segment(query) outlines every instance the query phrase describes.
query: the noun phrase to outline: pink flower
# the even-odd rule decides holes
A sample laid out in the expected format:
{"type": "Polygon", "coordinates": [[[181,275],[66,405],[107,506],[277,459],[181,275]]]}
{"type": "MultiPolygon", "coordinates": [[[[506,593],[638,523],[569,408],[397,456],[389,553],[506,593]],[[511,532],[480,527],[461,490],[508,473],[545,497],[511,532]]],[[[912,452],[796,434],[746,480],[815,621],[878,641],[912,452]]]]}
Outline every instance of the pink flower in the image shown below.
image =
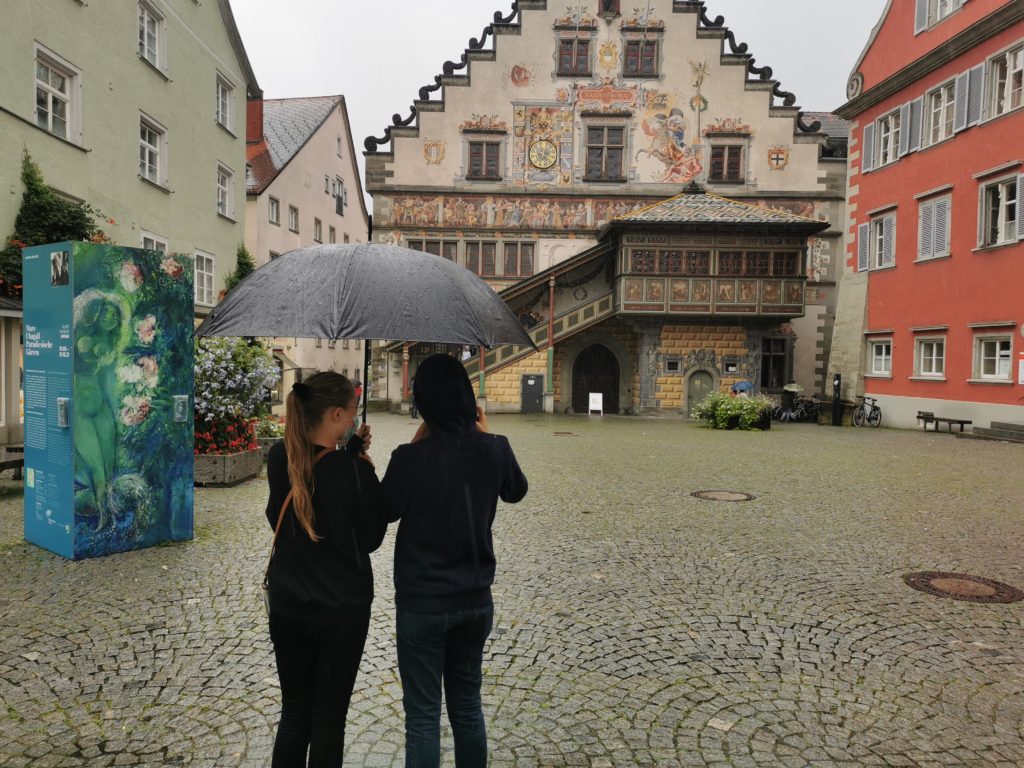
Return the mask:
{"type": "Polygon", "coordinates": [[[149,387],[155,387],[157,383],[158,373],[158,364],[156,358],[152,356],[144,356],[137,359],[135,363],[141,370],[145,385],[149,387]]]}
{"type": "Polygon", "coordinates": [[[156,321],[154,315],[148,315],[136,324],[136,333],[141,343],[146,344],[151,344],[154,340],[156,329],[156,321]]]}
{"type": "Polygon", "coordinates": [[[145,420],[149,413],[151,406],[149,397],[126,396],[122,401],[123,406],[120,412],[120,418],[123,424],[127,426],[134,426],[140,424],[145,420]]]}
{"type": "Polygon", "coordinates": [[[172,278],[179,278],[183,273],[183,267],[173,256],[166,256],[163,260],[161,264],[162,269],[172,278]]]}
{"type": "Polygon", "coordinates": [[[120,277],[120,281],[125,291],[134,292],[142,285],[143,281],[142,273],[139,267],[133,262],[126,262],[121,266],[120,277]]]}

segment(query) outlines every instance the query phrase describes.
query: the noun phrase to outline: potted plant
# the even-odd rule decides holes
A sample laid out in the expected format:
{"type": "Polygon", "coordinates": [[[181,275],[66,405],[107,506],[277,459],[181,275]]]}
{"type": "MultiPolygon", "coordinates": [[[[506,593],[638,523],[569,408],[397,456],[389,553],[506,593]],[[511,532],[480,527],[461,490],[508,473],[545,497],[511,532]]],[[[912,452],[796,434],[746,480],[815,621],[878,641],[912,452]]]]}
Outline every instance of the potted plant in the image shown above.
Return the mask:
{"type": "Polygon", "coordinates": [[[770,398],[764,396],[742,397],[735,397],[720,392],[710,394],[697,404],[694,409],[694,415],[702,420],[710,427],[716,429],[730,429],[757,430],[770,428],[770,415],[773,402],[770,398]]]}
{"type": "Polygon", "coordinates": [[[200,485],[232,485],[259,474],[262,468],[263,455],[259,449],[255,429],[258,418],[266,411],[268,391],[277,380],[278,370],[266,350],[256,342],[233,338],[196,339],[195,362],[195,460],[195,484],[200,485]]]}

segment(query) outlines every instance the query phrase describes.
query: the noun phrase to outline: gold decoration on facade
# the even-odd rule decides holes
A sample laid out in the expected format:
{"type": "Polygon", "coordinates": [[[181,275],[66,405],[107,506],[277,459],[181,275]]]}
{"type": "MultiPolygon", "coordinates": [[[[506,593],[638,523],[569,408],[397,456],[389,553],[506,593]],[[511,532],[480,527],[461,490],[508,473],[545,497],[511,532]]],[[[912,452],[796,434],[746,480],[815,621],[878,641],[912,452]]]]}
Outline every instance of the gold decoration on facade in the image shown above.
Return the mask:
{"type": "Polygon", "coordinates": [[[446,143],[442,140],[434,140],[430,141],[425,141],[423,147],[423,155],[428,165],[439,165],[444,160],[446,148],[446,143]]]}
{"type": "Polygon", "coordinates": [[[618,47],[616,43],[612,41],[606,41],[600,45],[597,57],[597,61],[598,67],[604,70],[618,71],[620,56],[618,47]]]}
{"type": "Polygon", "coordinates": [[[460,131],[487,130],[507,130],[507,123],[499,118],[498,114],[488,115],[471,114],[470,119],[463,122],[460,127],[460,131]]]}
{"type": "Polygon", "coordinates": [[[557,159],[557,150],[554,144],[545,139],[540,139],[532,144],[529,151],[529,158],[531,163],[538,169],[546,169],[554,165],[557,159]]]}

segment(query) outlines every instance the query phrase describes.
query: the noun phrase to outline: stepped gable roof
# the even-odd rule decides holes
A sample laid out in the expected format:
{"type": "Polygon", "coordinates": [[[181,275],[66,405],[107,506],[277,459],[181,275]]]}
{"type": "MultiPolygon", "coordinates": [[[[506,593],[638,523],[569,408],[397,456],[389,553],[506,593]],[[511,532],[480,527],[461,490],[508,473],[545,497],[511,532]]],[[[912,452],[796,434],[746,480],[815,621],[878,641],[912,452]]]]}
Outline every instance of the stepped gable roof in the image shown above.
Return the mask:
{"type": "Polygon", "coordinates": [[[268,99],[263,101],[263,124],[264,142],[248,145],[247,194],[261,194],[287,165],[325,121],[335,108],[344,101],[342,96],[325,96],[282,99],[268,99]]]}
{"type": "Polygon", "coordinates": [[[827,112],[812,112],[808,111],[803,113],[804,118],[806,123],[812,123],[816,121],[820,123],[820,127],[819,131],[824,133],[832,139],[843,140],[848,140],[851,122],[833,113],[827,112]]]}
{"type": "Polygon", "coordinates": [[[828,223],[786,212],[762,207],[701,191],[688,191],[681,194],[637,211],[613,219],[601,229],[599,237],[603,238],[611,227],[626,225],[663,225],[682,226],[687,228],[720,225],[743,227],[769,227],[778,226],[790,229],[806,230],[808,234],[828,229],[828,223]]]}

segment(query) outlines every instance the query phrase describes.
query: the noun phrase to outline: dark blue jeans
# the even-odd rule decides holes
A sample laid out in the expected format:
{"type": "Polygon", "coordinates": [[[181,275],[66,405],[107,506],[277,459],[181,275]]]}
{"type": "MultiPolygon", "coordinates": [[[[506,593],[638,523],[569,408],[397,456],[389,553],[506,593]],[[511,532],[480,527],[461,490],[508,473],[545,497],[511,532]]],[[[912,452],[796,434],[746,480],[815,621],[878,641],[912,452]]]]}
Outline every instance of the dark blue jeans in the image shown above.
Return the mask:
{"type": "Polygon", "coordinates": [[[437,768],[440,764],[440,718],[443,687],[447,711],[453,733],[456,768],[484,768],[487,764],[487,741],[480,694],[481,689],[483,648],[493,624],[493,605],[441,613],[417,613],[397,609],[397,642],[399,670],[403,688],[403,703],[406,720],[406,768],[437,768]]]}
{"type": "Polygon", "coordinates": [[[347,712],[369,626],[370,608],[368,604],[351,608],[342,625],[328,626],[299,621],[271,613],[270,629],[281,688],[282,709],[273,751],[272,768],[336,768],[342,764],[347,712]]]}

